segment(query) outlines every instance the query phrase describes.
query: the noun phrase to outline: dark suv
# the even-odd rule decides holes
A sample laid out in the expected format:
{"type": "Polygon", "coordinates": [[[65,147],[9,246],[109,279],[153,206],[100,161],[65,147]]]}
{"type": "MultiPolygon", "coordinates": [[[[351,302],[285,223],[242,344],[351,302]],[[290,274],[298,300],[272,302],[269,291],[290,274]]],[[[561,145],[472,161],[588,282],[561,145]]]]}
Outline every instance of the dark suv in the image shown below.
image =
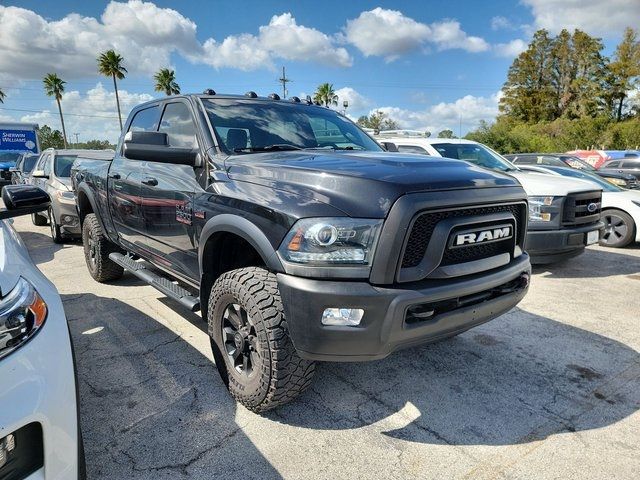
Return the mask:
{"type": "Polygon", "coordinates": [[[291,400],[310,384],[315,361],[359,361],[383,358],[394,350],[450,337],[503,314],[515,306],[527,292],[530,272],[529,256],[523,251],[528,207],[525,193],[515,178],[458,161],[386,152],[353,122],[334,111],[299,99],[259,98],[251,91],[246,96],[217,95],[209,90],[202,95],[171,96],[140,105],[130,113],[113,161],[77,160],[73,177],[88,269],[96,281],[114,280],[127,270],[193,311],[201,310],[208,327],[217,368],[233,396],[253,411],[263,411],[291,400]]]}

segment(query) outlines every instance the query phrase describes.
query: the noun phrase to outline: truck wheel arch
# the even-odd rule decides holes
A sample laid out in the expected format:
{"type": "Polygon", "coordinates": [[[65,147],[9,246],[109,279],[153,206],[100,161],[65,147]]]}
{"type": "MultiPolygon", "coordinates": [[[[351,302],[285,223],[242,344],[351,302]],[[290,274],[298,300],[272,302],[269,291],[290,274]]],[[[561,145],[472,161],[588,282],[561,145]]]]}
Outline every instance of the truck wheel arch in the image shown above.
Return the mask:
{"type": "Polygon", "coordinates": [[[97,212],[95,199],[93,194],[89,188],[85,185],[79,185],[77,193],[77,204],[80,222],[81,226],[82,225],[87,214],[94,213],[103,231],[105,231],[103,222],[97,212]]]}

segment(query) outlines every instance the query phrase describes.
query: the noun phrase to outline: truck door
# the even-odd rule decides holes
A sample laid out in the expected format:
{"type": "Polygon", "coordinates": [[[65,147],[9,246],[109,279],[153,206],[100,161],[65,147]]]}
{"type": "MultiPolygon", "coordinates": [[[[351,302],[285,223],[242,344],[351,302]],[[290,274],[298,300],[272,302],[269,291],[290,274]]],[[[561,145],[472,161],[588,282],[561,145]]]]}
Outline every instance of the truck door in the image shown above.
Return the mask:
{"type": "MultiPolygon", "coordinates": [[[[142,161],[125,158],[120,150],[115,156],[109,169],[108,176],[109,199],[110,211],[115,228],[122,241],[133,246],[132,250],[144,249],[146,243],[142,217],[141,197],[142,161]]],[[[134,114],[127,131],[155,131],[158,125],[159,113],[159,106],[156,105],[140,110],[134,114]]]]}
{"type": "MultiPolygon", "coordinates": [[[[147,237],[145,241],[147,247],[158,263],[163,264],[175,272],[196,280],[198,279],[197,245],[194,236],[192,202],[195,191],[201,188],[197,180],[196,173],[192,166],[145,161],[143,165],[141,192],[144,230],[147,237]]],[[[165,104],[158,130],[167,134],[170,147],[198,148],[197,129],[189,104],[185,101],[178,100],[165,104]]]]}

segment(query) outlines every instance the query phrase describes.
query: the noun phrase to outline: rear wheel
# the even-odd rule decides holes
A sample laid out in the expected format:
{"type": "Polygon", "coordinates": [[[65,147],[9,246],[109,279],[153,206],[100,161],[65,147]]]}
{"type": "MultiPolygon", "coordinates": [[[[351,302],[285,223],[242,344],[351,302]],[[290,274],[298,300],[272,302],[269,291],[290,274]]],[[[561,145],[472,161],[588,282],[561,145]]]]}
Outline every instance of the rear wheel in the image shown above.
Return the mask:
{"type": "Polygon", "coordinates": [[[47,218],[44,217],[37,213],[32,213],[31,216],[32,223],[37,226],[46,226],[47,224],[47,218]]]}
{"type": "Polygon", "coordinates": [[[82,236],[85,258],[88,269],[92,277],[99,282],[105,282],[117,279],[122,276],[124,271],[122,267],[109,258],[110,253],[120,251],[118,247],[107,239],[95,214],[88,214],[84,220],[82,231],[82,236]]]}
{"type": "Polygon", "coordinates": [[[314,363],[299,357],[290,338],[275,275],[261,268],[249,267],[225,273],[215,282],[210,295],[208,310],[208,328],[217,368],[230,393],[247,408],[255,412],[266,411],[293,400],[310,385],[314,372],[314,363]]]}
{"type": "Polygon", "coordinates": [[[51,234],[51,237],[54,243],[59,244],[63,243],[64,239],[63,235],[62,235],[60,227],[57,223],[52,208],[49,208],[48,215],[51,234]]]}
{"type": "Polygon", "coordinates": [[[600,245],[609,247],[618,248],[626,246],[633,241],[635,233],[635,224],[632,217],[623,211],[615,209],[609,209],[602,212],[602,219],[605,224],[605,229],[599,241],[600,245]]]}

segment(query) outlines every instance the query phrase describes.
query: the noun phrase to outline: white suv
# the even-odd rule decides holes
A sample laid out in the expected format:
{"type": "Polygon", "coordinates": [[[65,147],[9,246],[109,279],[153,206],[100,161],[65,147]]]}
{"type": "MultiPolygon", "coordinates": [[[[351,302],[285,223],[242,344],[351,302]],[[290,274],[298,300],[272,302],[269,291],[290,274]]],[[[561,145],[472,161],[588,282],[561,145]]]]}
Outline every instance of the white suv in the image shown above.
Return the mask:
{"type": "Polygon", "coordinates": [[[529,220],[526,245],[532,264],[551,263],[567,259],[582,253],[587,245],[597,243],[604,224],[600,221],[601,209],[601,189],[593,184],[582,180],[525,172],[485,145],[465,139],[433,138],[409,134],[396,134],[382,132],[374,137],[380,144],[393,144],[399,152],[449,158],[467,161],[481,167],[504,172],[517,178],[527,193],[529,201],[529,220]]]}
{"type": "Polygon", "coordinates": [[[84,474],[78,414],[75,373],[69,330],[60,297],[55,287],[34,265],[21,239],[7,219],[14,216],[30,214],[49,207],[49,199],[45,192],[33,186],[14,185],[4,187],[2,196],[7,209],[0,210],[0,479],[77,479],[84,474]]]}

